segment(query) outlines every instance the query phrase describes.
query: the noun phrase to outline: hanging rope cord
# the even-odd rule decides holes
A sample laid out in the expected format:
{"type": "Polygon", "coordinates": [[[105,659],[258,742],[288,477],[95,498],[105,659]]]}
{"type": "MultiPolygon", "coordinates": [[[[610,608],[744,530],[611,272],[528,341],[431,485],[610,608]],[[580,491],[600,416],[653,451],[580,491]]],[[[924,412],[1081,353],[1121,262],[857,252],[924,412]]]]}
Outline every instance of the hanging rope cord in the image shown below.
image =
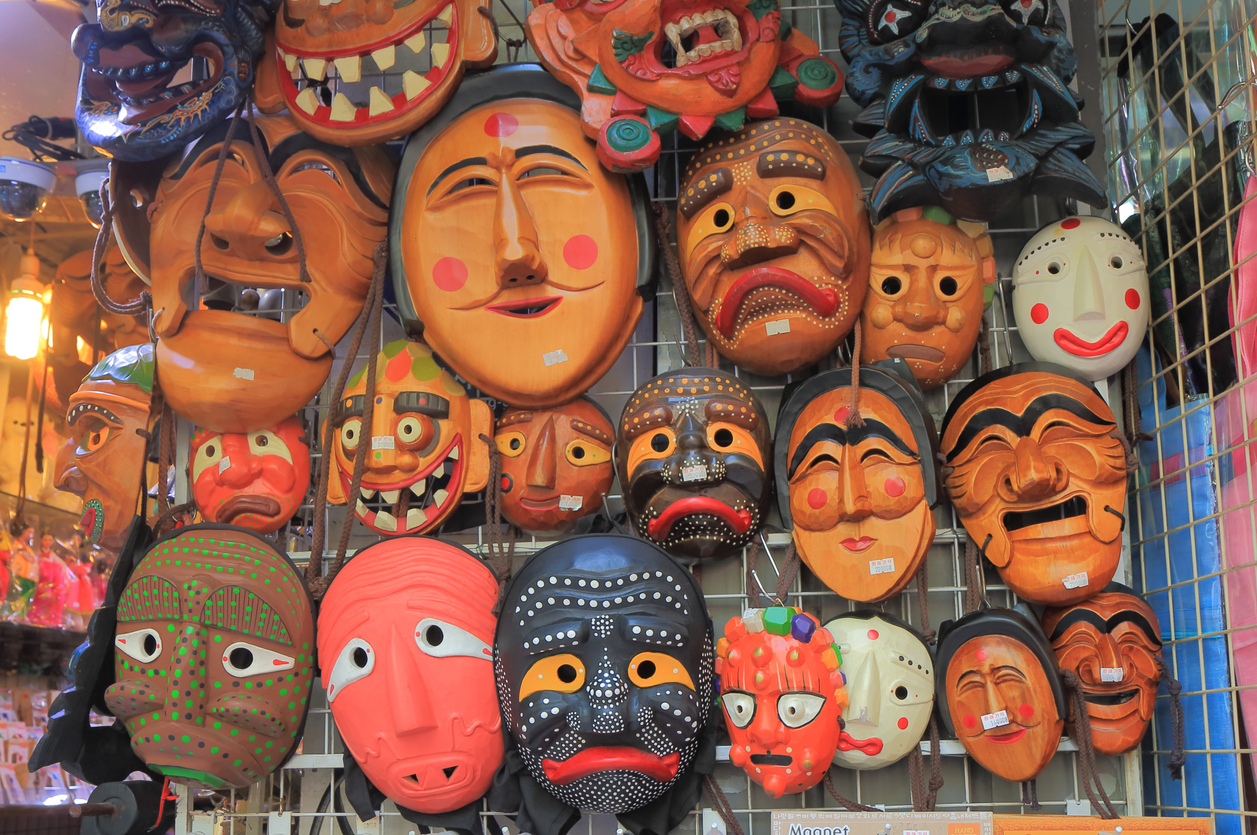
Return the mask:
{"type": "Polygon", "coordinates": [[[684,360],[690,366],[717,367],[718,358],[713,345],[709,339],[705,345],[705,350],[701,349],[697,333],[698,330],[692,304],[672,241],[674,234],[674,224],[668,209],[663,203],[655,203],[653,207],[656,217],[656,232],[659,249],[664,254],[664,261],[672,286],[672,292],[678,311],[678,316],[686,346],[684,360]]]}
{"type": "Polygon", "coordinates": [[[1172,738],[1172,750],[1167,763],[1172,779],[1182,781],[1182,771],[1185,764],[1184,716],[1181,700],[1182,685],[1171,672],[1162,654],[1158,653],[1155,657],[1162,679],[1166,684],[1170,699],[1172,738]]]}
{"type": "Polygon", "coordinates": [[[1096,768],[1095,753],[1086,701],[1076,673],[1071,670],[1062,670],[1061,675],[1072,710],[1075,727],[1075,741],[1079,749],[1079,769],[1082,774],[1084,789],[1092,806],[1102,819],[1110,820],[1118,817],[1111,802],[1100,781],[1096,768]]]}
{"type": "Polygon", "coordinates": [[[498,597],[493,610],[495,616],[500,614],[511,575],[516,541],[514,526],[504,520],[502,514],[501,455],[492,438],[481,433],[480,438],[487,446],[490,458],[489,481],[485,491],[486,525],[488,537],[488,564],[499,584],[498,597]]]}
{"type": "MultiPolygon", "coordinates": [[[[938,792],[945,783],[941,773],[941,756],[937,712],[931,711],[929,720],[930,756],[930,775],[927,783],[924,774],[924,759],[918,743],[909,753],[909,768],[914,811],[919,812],[935,811],[938,792]]],[[[923,560],[915,576],[922,638],[928,647],[934,647],[936,634],[931,625],[928,607],[928,560],[923,560]]]]}

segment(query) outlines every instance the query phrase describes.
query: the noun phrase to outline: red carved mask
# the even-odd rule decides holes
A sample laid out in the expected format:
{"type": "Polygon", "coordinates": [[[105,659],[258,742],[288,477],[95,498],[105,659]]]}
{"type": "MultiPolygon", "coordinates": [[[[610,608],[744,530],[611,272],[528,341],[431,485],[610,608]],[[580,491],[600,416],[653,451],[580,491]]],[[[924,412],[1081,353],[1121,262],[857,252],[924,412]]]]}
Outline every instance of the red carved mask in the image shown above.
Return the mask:
{"type": "Polygon", "coordinates": [[[193,498],[201,515],[206,521],[238,525],[265,534],[276,532],[291,519],[308,490],[310,478],[309,446],[300,419],[291,417],[271,428],[242,434],[217,432],[198,429],[194,432],[189,470],[193,498]]]}

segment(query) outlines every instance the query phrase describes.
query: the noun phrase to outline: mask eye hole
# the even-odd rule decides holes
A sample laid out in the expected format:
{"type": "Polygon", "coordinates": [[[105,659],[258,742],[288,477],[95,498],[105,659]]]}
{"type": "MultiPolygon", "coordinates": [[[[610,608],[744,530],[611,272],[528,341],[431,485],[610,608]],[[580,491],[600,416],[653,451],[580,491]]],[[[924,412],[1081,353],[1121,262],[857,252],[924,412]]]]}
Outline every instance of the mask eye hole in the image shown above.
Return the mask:
{"type": "Polygon", "coordinates": [[[215,438],[197,449],[193,457],[192,470],[192,478],[195,482],[205,471],[219,464],[222,458],[221,444],[215,438]]]}
{"type": "Polygon", "coordinates": [[[575,439],[570,442],[565,449],[565,455],[568,462],[572,465],[578,467],[585,467],[603,463],[610,460],[610,452],[603,448],[581,439],[575,439]]]}
{"type": "Polygon", "coordinates": [[[756,701],[750,694],[739,691],[732,691],[725,694],[721,697],[726,713],[733,725],[739,728],[744,728],[748,726],[754,717],[756,706],[756,701]]]}
{"type": "Polygon", "coordinates": [[[357,418],[346,420],[340,431],[340,435],[341,443],[345,450],[350,451],[356,450],[359,444],[360,440],[362,421],[357,418]]]}
{"type": "Polygon", "coordinates": [[[232,676],[241,678],[290,669],[295,665],[295,658],[246,642],[234,642],[224,649],[222,655],[222,662],[225,669],[232,676]]]}
{"type": "Polygon", "coordinates": [[[944,276],[939,283],[939,287],[941,294],[947,297],[951,297],[955,296],[958,290],[958,284],[955,278],[951,276],[944,276]]]}
{"type": "Polygon", "coordinates": [[[731,223],[732,219],[731,212],[725,208],[718,208],[712,217],[713,225],[717,231],[723,231],[727,229],[731,223]]]}
{"type": "Polygon", "coordinates": [[[526,446],[526,437],[522,432],[516,431],[510,431],[498,435],[495,440],[497,446],[500,453],[505,456],[512,458],[516,457],[522,453],[526,446]]]}
{"type": "Polygon", "coordinates": [[[665,653],[651,652],[643,652],[634,657],[629,666],[629,677],[632,683],[640,687],[655,686],[665,684],[677,684],[686,686],[691,690],[695,689],[691,677],[679,660],[665,653]]]}
{"type": "Polygon", "coordinates": [[[469,657],[489,660],[492,656],[492,651],[488,644],[465,630],[452,624],[432,618],[425,618],[416,625],[415,632],[416,645],[424,654],[435,657],[469,657]]]}
{"type": "Polygon", "coordinates": [[[161,651],[162,646],[160,636],[154,629],[146,628],[126,633],[118,634],[115,638],[115,645],[117,649],[132,658],[143,663],[148,663],[157,658],[161,651]]]}
{"type": "Polygon", "coordinates": [[[534,693],[541,692],[575,693],[584,686],[586,672],[582,660],[568,652],[538,659],[527,672],[521,685],[519,698],[524,698],[534,693]]]}
{"type": "Polygon", "coordinates": [[[775,204],[778,209],[785,210],[792,209],[797,201],[793,193],[787,190],[783,190],[778,192],[775,197],[775,204]]]}
{"type": "Polygon", "coordinates": [[[374,668],[376,654],[369,643],[359,637],[349,640],[341,650],[326,681],[328,702],[331,704],[344,687],[371,674],[374,668]]]}
{"type": "Polygon", "coordinates": [[[1123,268],[1124,264],[1124,259],[1120,256],[1114,255],[1110,260],[1110,266],[1114,269],[1119,270],[1123,268]]]}
{"type": "Polygon", "coordinates": [[[890,297],[896,296],[903,290],[903,283],[899,276],[888,276],[882,280],[881,287],[882,293],[890,297]]]}
{"type": "Polygon", "coordinates": [[[1056,261],[1051,261],[1047,267],[1047,272],[1052,275],[1058,275],[1062,271],[1063,267],[1061,263],[1056,261]]]}
{"type": "Polygon", "coordinates": [[[800,728],[810,723],[818,716],[825,704],[825,698],[817,694],[801,692],[782,694],[778,700],[778,713],[780,720],[789,728],[800,728]]]}
{"type": "Polygon", "coordinates": [[[909,694],[908,690],[905,686],[901,685],[894,688],[893,694],[896,699],[902,701],[907,699],[909,694]]]}
{"type": "Polygon", "coordinates": [[[671,442],[669,437],[663,433],[657,433],[652,436],[650,443],[652,449],[657,452],[665,452],[669,447],[671,442]]]}

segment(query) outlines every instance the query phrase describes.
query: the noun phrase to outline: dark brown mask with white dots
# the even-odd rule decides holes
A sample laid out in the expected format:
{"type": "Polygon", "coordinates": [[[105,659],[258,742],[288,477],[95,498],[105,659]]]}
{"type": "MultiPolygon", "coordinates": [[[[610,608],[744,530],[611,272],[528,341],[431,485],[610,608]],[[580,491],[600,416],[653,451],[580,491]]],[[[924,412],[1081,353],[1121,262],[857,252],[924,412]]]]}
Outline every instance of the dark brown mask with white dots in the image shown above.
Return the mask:
{"type": "Polygon", "coordinates": [[[304,722],[313,675],[314,620],[309,592],[289,559],[263,539],[245,529],[219,525],[197,525],[181,529],[151,546],[129,579],[119,602],[115,652],[116,682],[105,691],[105,702],[130,733],[132,749],[150,768],[177,783],[214,789],[243,788],[267,776],[284,762],[295,747],[304,722]]]}
{"type": "Polygon", "coordinates": [[[735,377],[712,368],[691,368],[658,376],[633,392],[620,417],[615,455],[626,508],[637,532],[679,557],[704,558],[727,556],[750,541],[760,528],[772,494],[772,447],[767,415],[756,396],[735,377]]]}
{"type": "Polygon", "coordinates": [[[571,538],[538,552],[512,580],[497,628],[494,647],[497,684],[504,719],[532,777],[561,802],[579,808],[613,815],[632,811],[660,798],[692,765],[713,698],[712,629],[700,588],[690,572],[650,542],[623,536],[599,535],[571,538]]]}

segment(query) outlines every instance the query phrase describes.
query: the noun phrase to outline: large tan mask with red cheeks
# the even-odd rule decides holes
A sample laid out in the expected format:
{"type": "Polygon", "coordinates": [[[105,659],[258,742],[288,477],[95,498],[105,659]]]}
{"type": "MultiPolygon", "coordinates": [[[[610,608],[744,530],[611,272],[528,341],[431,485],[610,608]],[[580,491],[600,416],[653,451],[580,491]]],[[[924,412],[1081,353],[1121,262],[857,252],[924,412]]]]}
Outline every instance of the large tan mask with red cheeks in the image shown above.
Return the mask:
{"type": "Polygon", "coordinates": [[[935,462],[938,445],[931,418],[901,362],[898,372],[870,366],[861,369],[859,403],[863,425],[848,426],[853,394],[850,369],[837,369],[811,378],[792,394],[779,417],[775,445],[778,503],[785,527],[793,527],[793,538],[801,558],[826,585],[851,601],[878,602],[900,592],[915,574],[934,539],[935,523],[932,508],[940,497],[940,484],[935,462]]]}
{"type": "Polygon", "coordinates": [[[825,131],[796,119],[776,119],[756,124],[701,149],[687,168],[680,190],[677,234],[678,254],[698,322],[720,353],[743,368],[766,376],[792,373],[833,352],[855,324],[865,293],[869,263],[869,240],[863,194],[852,166],[844,150],[825,131]]]}
{"type": "Polygon", "coordinates": [[[384,241],[394,167],[380,148],[344,149],[325,144],[302,132],[289,116],[257,119],[265,153],[301,233],[309,282],[302,282],[297,248],[286,215],[260,170],[247,124],[238,122],[208,217],[204,210],[223,142],[234,120],[207,135],[168,165],[150,202],[134,171],[121,174],[134,179],[143,211],[128,211],[118,226],[124,249],[133,265],[152,285],[158,368],[163,393],[177,413],[206,429],[242,433],[273,426],[303,407],[321,387],[331,366],[331,349],[357,318],[372,276],[374,248],[384,241]],[[261,293],[263,309],[280,303],[266,294],[276,290],[299,291],[308,295],[309,303],[286,321],[252,312],[261,293]],[[201,288],[201,308],[194,307],[194,246],[203,217],[206,230],[200,251],[208,284],[201,288]]]}
{"type": "Polygon", "coordinates": [[[940,387],[963,367],[973,353],[983,317],[985,288],[997,279],[992,243],[982,224],[955,222],[942,209],[915,209],[902,211],[878,226],[873,237],[869,286],[862,309],[862,361],[868,363],[895,357],[905,361],[924,390],[940,387]]]}
{"type": "Polygon", "coordinates": [[[614,478],[613,458],[614,428],[606,414],[590,400],[581,399],[551,410],[509,409],[496,423],[495,444],[501,456],[502,513],[511,523],[530,533],[567,532],[580,519],[599,510],[614,478]]]}
{"type": "Polygon", "coordinates": [[[720,684],[720,697],[731,742],[729,759],[774,798],[805,791],[820,783],[828,771],[838,747],[848,697],[840,667],[841,659],[829,631],[821,627],[816,617],[789,607],[776,607],[750,610],[726,623],[724,637],[717,642],[716,669],[720,684]]]}
{"type": "Polygon", "coordinates": [[[269,113],[285,107],[305,131],[323,141],[342,146],[356,146],[382,142],[409,134],[433,116],[456,93],[465,70],[491,66],[497,56],[497,40],[488,0],[284,0],[277,18],[271,57],[263,60],[258,82],[259,104],[269,113]]]}
{"type": "Polygon", "coordinates": [[[288,523],[297,510],[309,487],[310,475],[309,447],[304,430],[298,417],[292,417],[271,428],[247,433],[221,433],[197,429],[194,433],[189,468],[193,498],[202,517],[206,521],[237,525],[265,534],[273,533],[288,523]]]}
{"type": "Polygon", "coordinates": [[[336,505],[345,504],[350,492],[355,457],[361,444],[368,444],[360,492],[352,498],[357,518],[372,531],[385,536],[420,533],[436,528],[457,508],[464,493],[482,490],[488,481],[489,455],[481,436],[492,433],[492,415],[486,402],[469,398],[460,383],[438,365],[424,344],[399,340],[385,345],[378,357],[371,426],[364,425],[367,368],[363,368],[350,382],[342,401],[333,407],[331,419],[336,434],[332,444],[334,459],[328,483],[328,501],[336,505]]]}
{"type": "MultiPolygon", "coordinates": [[[[1077,674],[1086,705],[1092,739],[1097,752],[1109,756],[1122,755],[1138,746],[1153,715],[1158,685],[1162,677],[1161,658],[1162,647],[1160,626],[1152,608],[1131,590],[1118,584],[1110,584],[1103,592],[1084,602],[1068,608],[1050,609],[1044,612],[1042,623],[1055,651],[1061,669],[1077,674]]],[[[1070,717],[1070,735],[1074,737],[1076,717],[1070,717]]]]}
{"type": "Polygon", "coordinates": [[[1112,580],[1120,556],[1127,473],[1124,447],[1113,434],[1116,424],[1112,411],[1088,381],[1066,368],[1045,363],[1023,363],[994,371],[972,382],[953,400],[942,425],[942,449],[949,472],[945,480],[949,496],[967,532],[1017,596],[1041,605],[1066,605],[1086,599],[1112,580]]]}

